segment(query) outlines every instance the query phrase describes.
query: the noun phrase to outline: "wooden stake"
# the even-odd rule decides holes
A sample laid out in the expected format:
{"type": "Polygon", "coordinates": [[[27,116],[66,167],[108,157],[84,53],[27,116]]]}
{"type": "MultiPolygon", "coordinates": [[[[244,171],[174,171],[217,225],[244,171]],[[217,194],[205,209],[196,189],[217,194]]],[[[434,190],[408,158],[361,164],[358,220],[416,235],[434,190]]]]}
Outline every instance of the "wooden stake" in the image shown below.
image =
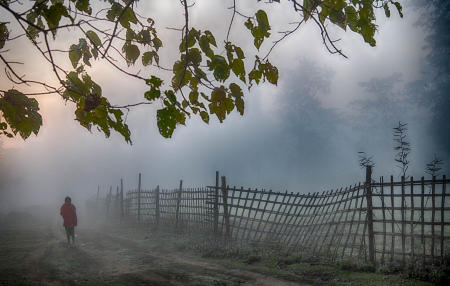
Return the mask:
{"type": "Polygon", "coordinates": [[[179,225],[180,207],[181,201],[182,189],[182,185],[183,181],[181,180],[180,179],[179,190],[178,188],[176,207],[176,230],[179,231],[179,225]]]}
{"type": "Polygon", "coordinates": [[[139,173],[138,184],[138,222],[140,222],[141,218],[141,173],[139,173]]]}
{"type": "Polygon", "coordinates": [[[443,175],[441,201],[441,228],[440,235],[441,233],[440,240],[440,254],[442,261],[444,258],[444,237],[445,235],[444,230],[445,218],[444,213],[446,189],[446,177],[447,176],[443,175]]]}
{"type": "Polygon", "coordinates": [[[226,238],[230,239],[230,220],[227,199],[228,195],[228,191],[226,183],[226,177],[224,176],[221,177],[222,189],[223,205],[224,209],[225,227],[226,231],[225,234],[226,238]]]}

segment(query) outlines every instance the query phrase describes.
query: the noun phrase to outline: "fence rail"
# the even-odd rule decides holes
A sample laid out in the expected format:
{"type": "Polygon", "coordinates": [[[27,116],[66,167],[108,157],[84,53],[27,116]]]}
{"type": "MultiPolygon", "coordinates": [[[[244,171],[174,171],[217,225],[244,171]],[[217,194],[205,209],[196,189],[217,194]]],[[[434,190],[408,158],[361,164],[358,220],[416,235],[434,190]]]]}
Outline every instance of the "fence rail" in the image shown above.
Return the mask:
{"type": "Polygon", "coordinates": [[[365,182],[346,187],[328,191],[304,194],[231,187],[227,185],[225,176],[220,178],[217,171],[215,185],[202,188],[182,188],[182,180],[178,189],[167,190],[157,187],[151,190],[142,190],[139,177],[138,189],[127,192],[125,198],[117,193],[116,197],[121,199],[122,215],[138,222],[151,224],[157,227],[169,227],[181,232],[199,232],[223,237],[232,242],[241,242],[275,246],[290,252],[297,252],[326,257],[333,261],[349,258],[380,264],[398,262],[405,266],[407,260],[425,263],[444,259],[450,255],[450,204],[446,197],[447,186],[450,182],[445,176],[428,180],[423,177],[416,181],[412,176],[407,180],[394,181],[393,175],[386,182],[382,176],[378,182],[371,179],[371,169],[367,168],[365,182]]]}

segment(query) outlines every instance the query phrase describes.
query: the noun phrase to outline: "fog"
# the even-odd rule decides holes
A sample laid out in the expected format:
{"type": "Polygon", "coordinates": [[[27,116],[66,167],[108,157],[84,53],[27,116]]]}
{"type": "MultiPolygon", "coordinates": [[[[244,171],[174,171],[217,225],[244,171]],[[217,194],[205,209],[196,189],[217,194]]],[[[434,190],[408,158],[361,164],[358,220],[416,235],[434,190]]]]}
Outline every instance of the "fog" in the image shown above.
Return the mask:
{"type": "MultiPolygon", "coordinates": [[[[246,96],[245,115],[241,116],[234,111],[222,125],[214,118],[208,126],[196,118],[188,119],[186,126],[179,126],[171,139],[164,139],[158,132],[155,113],[157,105],[135,107],[129,113],[126,119],[132,134],[133,145],[128,145],[117,133],[108,138],[94,130],[90,133],[74,120],[74,106],[53,95],[38,97],[44,123],[38,135],[25,140],[0,137],[0,211],[4,213],[34,205],[46,206],[57,211],[65,196],[70,195],[75,204],[96,195],[98,185],[103,196],[112,185],[114,193],[122,177],[126,191],[137,187],[138,173],[142,173],[142,187],[149,189],[159,185],[165,188],[175,188],[182,178],[185,186],[196,187],[214,184],[216,170],[227,177],[227,182],[231,185],[305,193],[334,189],[347,186],[363,180],[364,171],[358,165],[358,151],[364,151],[373,157],[375,164],[374,177],[401,174],[394,161],[392,128],[400,121],[408,123],[408,137],[412,146],[409,174],[417,177],[424,176],[425,164],[432,160],[434,153],[445,161],[443,172],[448,174],[450,158],[450,131],[448,111],[449,95],[449,41],[445,29],[448,23],[448,5],[437,3],[445,8],[438,13],[432,4],[404,1],[405,18],[401,19],[394,13],[388,20],[379,12],[379,31],[376,36],[377,46],[372,48],[355,35],[333,30],[342,39],[339,43],[350,59],[328,54],[321,42],[317,29],[312,25],[307,25],[276,48],[270,58],[280,71],[280,79],[277,87],[266,84],[254,88],[246,96]]],[[[98,67],[92,70],[93,78],[102,85],[104,94],[115,103],[138,101],[146,87],[138,85],[116,72],[98,67]]],[[[183,25],[175,22],[170,25],[164,22],[164,17],[174,9],[181,15],[181,6],[175,1],[167,6],[144,3],[139,4],[148,9],[156,9],[163,41],[169,47],[166,56],[174,59],[173,47],[178,47],[179,34],[163,27],[183,25]]],[[[198,2],[193,9],[193,25],[213,24],[211,31],[223,35],[226,27],[213,20],[217,13],[227,11],[227,18],[232,14],[223,3],[208,1],[208,5],[198,2]]],[[[280,30],[287,26],[282,7],[274,6],[273,14],[268,15],[273,27],[280,30]]],[[[232,36],[243,42],[239,27],[234,27],[232,36]]],[[[11,88],[11,83],[2,77],[0,85],[3,89],[11,88]]],[[[25,48],[11,46],[13,52],[22,53],[25,48]]],[[[27,74],[37,73],[34,61],[27,74]]]]}

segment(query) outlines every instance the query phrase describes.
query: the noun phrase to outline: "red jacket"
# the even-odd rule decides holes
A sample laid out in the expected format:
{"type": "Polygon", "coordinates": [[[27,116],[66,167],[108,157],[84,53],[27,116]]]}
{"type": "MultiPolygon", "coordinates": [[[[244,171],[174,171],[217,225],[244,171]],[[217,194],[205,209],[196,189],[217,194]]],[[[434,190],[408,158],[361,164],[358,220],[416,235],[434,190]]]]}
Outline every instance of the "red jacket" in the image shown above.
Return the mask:
{"type": "Polygon", "coordinates": [[[60,213],[64,220],[64,226],[70,227],[71,226],[76,226],[77,224],[77,220],[76,209],[74,205],[72,204],[67,204],[65,203],[61,206],[60,213]]]}

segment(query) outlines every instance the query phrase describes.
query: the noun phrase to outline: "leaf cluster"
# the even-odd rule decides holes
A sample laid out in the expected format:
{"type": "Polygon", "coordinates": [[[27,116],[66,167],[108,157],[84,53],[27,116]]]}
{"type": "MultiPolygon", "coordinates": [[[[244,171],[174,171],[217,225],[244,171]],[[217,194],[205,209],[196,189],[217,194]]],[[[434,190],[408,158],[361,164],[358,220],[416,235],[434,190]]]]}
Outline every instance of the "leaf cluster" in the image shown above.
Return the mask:
{"type": "MultiPolygon", "coordinates": [[[[156,122],[161,135],[169,139],[178,125],[185,125],[188,118],[198,116],[207,124],[213,115],[222,123],[234,109],[242,116],[245,110],[244,90],[250,91],[253,85],[267,82],[277,86],[279,75],[278,68],[269,61],[268,57],[274,46],[296,29],[285,33],[283,37],[273,43],[266,56],[257,55],[272,34],[272,29],[269,20],[271,14],[260,8],[252,16],[246,16],[239,12],[235,0],[230,25],[230,30],[236,14],[243,19],[240,29],[248,31],[256,51],[243,49],[228,39],[228,33],[225,41],[218,41],[210,30],[189,27],[189,6],[186,0],[180,1],[184,7],[185,20],[179,45],[179,56],[170,69],[161,67],[160,50],[163,46],[153,19],[142,17],[138,12],[138,0],[29,0],[27,8],[24,12],[19,1],[0,0],[0,8],[13,16],[18,25],[0,22],[0,59],[6,65],[8,78],[16,84],[31,84],[45,88],[42,93],[57,93],[64,99],[76,104],[75,117],[83,127],[90,130],[94,127],[109,137],[112,130],[122,135],[126,141],[131,143],[131,135],[125,120],[125,112],[135,105],[159,103],[156,122]],[[12,40],[10,34],[21,32],[26,36],[36,49],[51,66],[60,86],[53,86],[45,82],[30,80],[18,75],[11,63],[3,54],[5,47],[12,40]],[[125,75],[142,81],[147,87],[141,102],[118,106],[111,104],[106,96],[102,94],[102,89],[89,74],[89,68],[99,61],[105,62],[125,75]],[[55,59],[55,52],[48,37],[56,39],[61,29],[80,32],[82,36],[68,45],[67,54],[72,69],[66,70],[55,59]],[[131,67],[141,63],[146,74],[132,72],[131,67]],[[163,82],[161,73],[170,73],[170,82],[163,82]],[[121,59],[115,59],[112,54],[119,55],[121,59]],[[248,66],[250,59],[254,59],[252,66],[248,66]]],[[[389,18],[393,6],[403,17],[401,4],[391,0],[289,0],[299,15],[299,24],[312,20],[319,26],[325,45],[330,52],[343,54],[336,46],[328,31],[328,23],[358,33],[373,47],[376,43],[374,37],[376,30],[374,9],[383,9],[389,18]]],[[[9,137],[19,134],[24,140],[32,133],[37,134],[42,123],[37,101],[13,88],[8,91],[0,91],[0,111],[2,115],[0,123],[0,133],[9,137]]],[[[408,146],[401,142],[402,155],[397,160],[407,165],[408,146]]]]}
{"type": "Polygon", "coordinates": [[[25,139],[29,137],[33,133],[37,135],[42,124],[42,116],[38,113],[39,109],[37,99],[27,97],[27,96],[17,90],[11,89],[4,93],[4,94],[0,99],[0,110],[5,121],[4,122],[0,116],[0,133],[10,138],[19,133],[22,138],[25,139]],[[11,129],[11,132],[7,131],[11,129]]]}

